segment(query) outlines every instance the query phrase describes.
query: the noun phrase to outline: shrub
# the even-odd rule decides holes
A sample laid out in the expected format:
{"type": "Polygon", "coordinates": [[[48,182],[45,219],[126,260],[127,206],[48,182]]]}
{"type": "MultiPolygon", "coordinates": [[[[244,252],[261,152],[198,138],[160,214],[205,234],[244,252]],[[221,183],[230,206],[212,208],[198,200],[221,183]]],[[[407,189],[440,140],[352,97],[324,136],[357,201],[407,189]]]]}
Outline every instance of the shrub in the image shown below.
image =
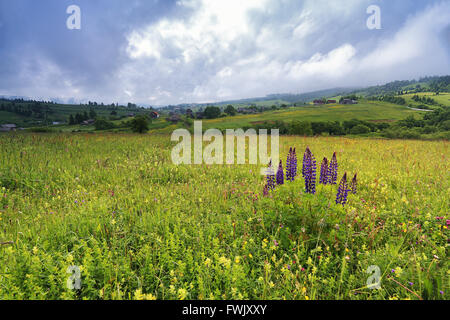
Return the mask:
{"type": "Polygon", "coordinates": [[[358,124],[350,130],[350,133],[353,134],[365,134],[371,132],[370,128],[368,126],[360,124],[358,124]]]}
{"type": "Polygon", "coordinates": [[[94,125],[95,126],[95,130],[106,130],[110,129],[115,128],[115,127],[114,123],[111,122],[103,119],[99,119],[98,121],[97,119],[94,125]]]}
{"type": "Polygon", "coordinates": [[[292,121],[292,122],[289,128],[289,133],[293,135],[298,135],[311,136],[313,133],[311,125],[311,123],[306,121],[292,121]]]}
{"type": "Polygon", "coordinates": [[[131,122],[131,127],[132,131],[138,133],[142,134],[147,132],[149,129],[149,123],[146,117],[142,116],[136,116],[131,122]]]}

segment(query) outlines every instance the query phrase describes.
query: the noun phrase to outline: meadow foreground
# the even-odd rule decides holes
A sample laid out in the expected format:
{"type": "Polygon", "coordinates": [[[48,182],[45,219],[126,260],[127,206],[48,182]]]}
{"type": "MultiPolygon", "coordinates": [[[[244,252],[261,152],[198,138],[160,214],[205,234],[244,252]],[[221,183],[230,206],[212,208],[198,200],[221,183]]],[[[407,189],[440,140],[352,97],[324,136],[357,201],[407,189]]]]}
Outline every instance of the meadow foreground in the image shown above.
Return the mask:
{"type": "Polygon", "coordinates": [[[358,174],[357,195],[350,194],[346,206],[335,204],[337,185],[318,185],[316,195],[305,194],[305,184],[300,172],[294,182],[288,182],[263,196],[264,178],[256,165],[173,165],[170,156],[173,145],[169,135],[92,134],[66,135],[39,134],[0,135],[0,299],[401,299],[448,299],[450,295],[448,259],[450,174],[448,142],[288,137],[280,137],[280,155],[284,165],[290,147],[297,148],[300,171],[303,152],[308,145],[319,163],[336,152],[339,166],[338,176],[358,174]],[[380,271],[380,290],[366,289],[369,266],[377,266],[380,271]],[[67,271],[72,265],[80,269],[81,290],[71,290],[68,285],[74,275],[67,271]]]}

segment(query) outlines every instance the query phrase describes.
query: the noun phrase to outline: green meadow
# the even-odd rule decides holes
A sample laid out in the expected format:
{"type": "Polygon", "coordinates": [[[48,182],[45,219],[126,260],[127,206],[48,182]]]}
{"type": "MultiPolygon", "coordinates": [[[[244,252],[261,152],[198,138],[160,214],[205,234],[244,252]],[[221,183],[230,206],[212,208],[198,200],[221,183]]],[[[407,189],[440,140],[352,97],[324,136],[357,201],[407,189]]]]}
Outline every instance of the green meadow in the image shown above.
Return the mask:
{"type": "MultiPolygon", "coordinates": [[[[284,164],[289,148],[296,146],[299,168],[295,181],[285,183],[263,196],[264,177],[259,174],[260,165],[174,165],[171,161],[172,142],[169,135],[106,134],[2,134],[0,141],[0,299],[293,299],[297,300],[320,299],[364,300],[369,299],[450,299],[448,258],[450,173],[449,166],[449,143],[444,141],[411,141],[371,139],[280,137],[280,153],[284,164]],[[301,158],[308,145],[320,166],[321,159],[336,152],[339,165],[338,177],[358,175],[357,193],[350,195],[345,206],[335,204],[337,185],[317,185],[316,195],[305,194],[305,185],[301,173],[301,158]],[[74,276],[70,271],[74,265],[80,271],[81,289],[73,291],[69,285],[74,276]],[[379,289],[367,288],[375,274],[366,273],[372,265],[379,271],[379,289]]],[[[389,115],[383,113],[384,105],[376,105],[381,118],[402,117],[409,110],[392,108],[389,115]]],[[[340,117],[343,106],[322,107],[327,118],[340,117]]],[[[237,118],[236,125],[252,121],[251,117],[237,118]]],[[[368,106],[355,104],[363,116],[368,106]]],[[[292,116],[301,118],[302,111],[292,110],[292,116]]]]}
{"type": "Polygon", "coordinates": [[[418,111],[410,110],[405,106],[401,106],[385,102],[363,100],[359,103],[354,105],[345,105],[335,104],[314,106],[310,105],[274,111],[270,111],[259,114],[249,115],[239,115],[232,117],[223,118],[204,121],[204,127],[221,129],[230,128],[241,128],[255,124],[279,120],[290,121],[294,120],[305,121],[343,121],[353,119],[375,121],[384,121],[389,122],[403,119],[412,114],[420,117],[425,113],[418,111]]]}

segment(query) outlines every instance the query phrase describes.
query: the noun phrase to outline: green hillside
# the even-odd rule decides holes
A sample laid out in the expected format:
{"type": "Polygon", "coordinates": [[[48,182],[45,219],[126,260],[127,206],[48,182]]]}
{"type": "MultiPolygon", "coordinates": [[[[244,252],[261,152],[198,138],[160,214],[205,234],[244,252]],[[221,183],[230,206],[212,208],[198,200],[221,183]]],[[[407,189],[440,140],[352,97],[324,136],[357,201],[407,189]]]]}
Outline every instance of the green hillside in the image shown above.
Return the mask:
{"type": "Polygon", "coordinates": [[[80,105],[58,104],[50,102],[36,101],[25,101],[21,99],[10,100],[4,99],[0,99],[0,124],[13,123],[20,127],[29,127],[50,125],[54,122],[68,123],[70,115],[82,114],[86,113],[88,117],[92,109],[98,118],[108,118],[113,117],[118,119],[126,117],[130,114],[139,114],[148,113],[148,109],[141,108],[133,106],[129,107],[113,105],[80,105]]]}
{"type": "Polygon", "coordinates": [[[204,127],[208,128],[212,127],[220,129],[231,128],[242,128],[266,121],[274,121],[278,120],[291,121],[295,120],[304,121],[342,121],[354,119],[382,122],[390,122],[403,119],[410,115],[422,116],[425,112],[411,110],[404,106],[400,106],[386,102],[361,100],[360,103],[353,105],[341,105],[337,104],[317,106],[310,105],[301,107],[292,107],[285,110],[270,111],[259,114],[249,115],[240,115],[233,117],[222,118],[204,121],[204,127]]]}

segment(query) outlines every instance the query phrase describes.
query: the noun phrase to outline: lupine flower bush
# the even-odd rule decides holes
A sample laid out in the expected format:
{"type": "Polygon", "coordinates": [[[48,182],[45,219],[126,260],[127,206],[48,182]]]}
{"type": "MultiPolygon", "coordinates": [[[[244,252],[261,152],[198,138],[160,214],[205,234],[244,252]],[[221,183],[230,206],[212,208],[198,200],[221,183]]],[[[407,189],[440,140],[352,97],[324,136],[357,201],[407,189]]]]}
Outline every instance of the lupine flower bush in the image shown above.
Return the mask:
{"type": "Polygon", "coordinates": [[[297,174],[297,162],[296,149],[294,148],[290,148],[287,158],[286,165],[286,180],[290,181],[294,181],[297,174]]]}
{"type": "Polygon", "coordinates": [[[292,151],[292,147],[290,147],[287,157],[286,162],[286,180],[288,181],[292,181],[291,176],[291,165],[292,151]]]}
{"type": "Polygon", "coordinates": [[[305,178],[306,166],[305,168],[307,161],[307,153],[305,152],[303,156],[302,169],[302,177],[305,178]]]}
{"type": "Polygon", "coordinates": [[[276,183],[275,179],[275,175],[274,170],[272,165],[272,161],[270,161],[267,170],[267,175],[266,177],[268,190],[272,190],[275,189],[276,183]]]}
{"type": "Polygon", "coordinates": [[[269,193],[269,189],[267,184],[265,184],[263,190],[263,196],[268,196],[269,193]]]}
{"type": "Polygon", "coordinates": [[[276,177],[276,181],[277,185],[283,185],[284,183],[284,173],[282,163],[282,161],[280,160],[278,169],[276,177]]]}
{"type": "Polygon", "coordinates": [[[345,173],[341,180],[338,188],[336,200],[336,204],[346,205],[348,196],[348,191],[350,191],[348,187],[347,178],[347,173],[345,173]]]}
{"type": "Polygon", "coordinates": [[[322,184],[326,185],[328,182],[328,159],[325,157],[323,160],[321,165],[320,178],[319,182],[322,184]]]}
{"type": "Polygon", "coordinates": [[[304,157],[303,169],[305,182],[305,191],[306,193],[315,194],[316,190],[316,161],[314,156],[310,150],[308,146],[307,148],[304,157]]]}
{"type": "Polygon", "coordinates": [[[297,175],[297,160],[296,149],[294,146],[293,151],[293,152],[291,160],[291,175],[293,181],[297,175]]]}
{"type": "Polygon", "coordinates": [[[336,154],[336,152],[335,151],[330,162],[328,170],[328,179],[329,184],[333,184],[334,186],[337,182],[338,172],[338,164],[336,154]]]}

